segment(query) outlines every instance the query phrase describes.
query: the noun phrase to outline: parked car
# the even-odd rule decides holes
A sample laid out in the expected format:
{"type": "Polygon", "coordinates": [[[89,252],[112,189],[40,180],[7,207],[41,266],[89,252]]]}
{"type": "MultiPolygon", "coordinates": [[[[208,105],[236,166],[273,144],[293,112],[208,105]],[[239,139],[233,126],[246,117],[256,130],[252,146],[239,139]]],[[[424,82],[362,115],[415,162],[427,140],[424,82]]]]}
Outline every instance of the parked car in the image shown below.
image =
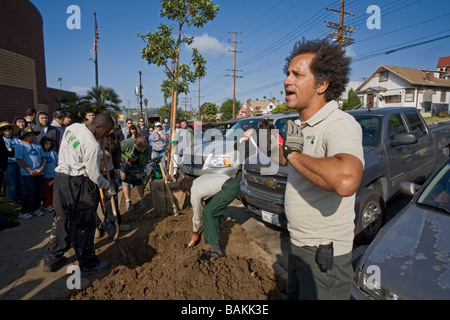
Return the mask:
{"type": "Polygon", "coordinates": [[[410,203],[384,226],[360,259],[355,271],[351,299],[377,299],[450,300],[450,157],[427,181],[416,193],[418,186],[411,182],[402,182],[400,189],[404,192],[414,196],[410,203]]]}
{"type": "MultiPolygon", "coordinates": [[[[363,140],[365,164],[362,180],[356,195],[355,212],[355,240],[361,244],[369,243],[384,224],[385,220],[385,203],[399,193],[399,186],[402,181],[412,181],[421,183],[449,156],[450,140],[450,122],[428,126],[416,108],[398,107],[397,108],[367,109],[348,111],[359,123],[363,130],[363,140]]],[[[245,163],[243,167],[243,177],[240,198],[247,210],[266,222],[285,228],[287,224],[284,208],[284,196],[287,180],[287,167],[280,167],[277,173],[269,175],[264,175],[260,172],[265,166],[260,163],[245,163]]]]}
{"type": "Polygon", "coordinates": [[[204,141],[200,144],[196,144],[193,149],[184,151],[182,162],[179,167],[183,174],[196,177],[206,173],[223,173],[236,178],[240,181],[242,174],[242,163],[239,161],[234,145],[237,140],[243,136],[243,126],[249,124],[259,133],[258,125],[264,117],[269,117],[282,136],[286,131],[286,124],[288,119],[298,119],[298,113],[287,113],[264,116],[259,116],[240,119],[229,129],[226,132],[222,139],[211,139],[214,141],[204,141]]]}

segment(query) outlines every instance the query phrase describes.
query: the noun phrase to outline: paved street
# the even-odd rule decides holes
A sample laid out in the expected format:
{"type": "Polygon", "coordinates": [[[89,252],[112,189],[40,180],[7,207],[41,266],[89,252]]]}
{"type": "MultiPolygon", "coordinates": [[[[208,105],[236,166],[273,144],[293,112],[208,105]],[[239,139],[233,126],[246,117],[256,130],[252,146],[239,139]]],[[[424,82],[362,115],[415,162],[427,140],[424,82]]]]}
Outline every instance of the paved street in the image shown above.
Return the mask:
{"type": "MultiPolygon", "coordinates": [[[[264,223],[260,220],[246,212],[244,207],[239,200],[235,200],[225,211],[225,215],[235,220],[244,227],[248,234],[268,252],[276,262],[273,267],[276,272],[287,278],[288,248],[289,235],[287,230],[270,225],[264,223]]],[[[405,195],[401,194],[387,203],[386,223],[393,217],[409,202],[411,198],[405,195]]],[[[356,246],[353,251],[353,265],[355,267],[360,257],[368,246],[367,244],[362,246],[356,246]]]]}

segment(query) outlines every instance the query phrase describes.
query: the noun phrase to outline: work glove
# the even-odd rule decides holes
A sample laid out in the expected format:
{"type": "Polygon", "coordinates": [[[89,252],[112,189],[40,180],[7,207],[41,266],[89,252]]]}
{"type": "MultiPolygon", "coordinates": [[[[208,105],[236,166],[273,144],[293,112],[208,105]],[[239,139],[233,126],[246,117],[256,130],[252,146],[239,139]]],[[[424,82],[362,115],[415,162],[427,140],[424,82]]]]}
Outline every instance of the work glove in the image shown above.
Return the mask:
{"type": "Polygon", "coordinates": [[[117,191],[114,185],[115,184],[110,183],[109,189],[108,187],[105,191],[105,193],[108,197],[112,197],[116,195],[117,193],[117,191]]]}
{"type": "Polygon", "coordinates": [[[288,158],[287,157],[290,153],[295,152],[302,153],[303,151],[304,138],[303,137],[300,126],[299,126],[294,122],[292,120],[288,120],[287,124],[287,128],[286,137],[283,147],[283,154],[286,160],[288,158]]]}
{"type": "MultiPolygon", "coordinates": [[[[265,129],[267,134],[266,136],[267,142],[266,141],[267,150],[266,155],[270,157],[271,156],[272,144],[272,129],[276,129],[275,125],[271,122],[270,121],[268,117],[264,117],[261,122],[258,123],[258,128],[261,129],[265,129]]],[[[259,145],[261,145],[261,141],[259,141],[259,145]]],[[[263,135],[260,135],[260,139],[262,136],[263,135]]]]}

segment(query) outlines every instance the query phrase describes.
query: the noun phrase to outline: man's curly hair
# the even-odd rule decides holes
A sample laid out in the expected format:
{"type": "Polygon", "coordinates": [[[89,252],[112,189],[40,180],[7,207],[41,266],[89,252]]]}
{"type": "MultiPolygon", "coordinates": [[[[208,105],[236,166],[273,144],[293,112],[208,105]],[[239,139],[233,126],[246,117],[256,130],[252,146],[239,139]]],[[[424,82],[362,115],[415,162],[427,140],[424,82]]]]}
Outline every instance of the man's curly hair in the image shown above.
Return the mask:
{"type": "Polygon", "coordinates": [[[191,190],[194,180],[194,178],[188,177],[184,177],[180,182],[180,190],[183,192],[191,192],[191,190]]]}
{"type": "Polygon", "coordinates": [[[345,90],[346,85],[349,82],[348,75],[350,71],[350,67],[349,67],[351,59],[345,56],[345,51],[337,43],[333,43],[326,39],[320,40],[306,41],[303,37],[303,40],[296,42],[290,55],[286,59],[287,62],[284,68],[286,74],[292,59],[299,55],[307,53],[313,53],[315,56],[311,64],[310,69],[314,76],[316,81],[316,85],[320,84],[323,80],[328,80],[329,85],[325,93],[325,98],[327,102],[338,99],[345,90]]]}

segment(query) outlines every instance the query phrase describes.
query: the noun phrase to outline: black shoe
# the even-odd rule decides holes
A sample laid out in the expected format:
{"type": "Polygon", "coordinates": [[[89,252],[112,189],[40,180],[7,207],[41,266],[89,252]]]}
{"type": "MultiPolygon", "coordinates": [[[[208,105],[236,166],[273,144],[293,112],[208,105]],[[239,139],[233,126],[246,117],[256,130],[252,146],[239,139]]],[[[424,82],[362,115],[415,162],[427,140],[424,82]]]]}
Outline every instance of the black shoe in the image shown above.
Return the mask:
{"type": "Polygon", "coordinates": [[[50,264],[46,261],[44,261],[44,272],[55,272],[61,269],[67,262],[67,258],[64,256],[62,256],[58,261],[52,264],[50,264]]]}
{"type": "Polygon", "coordinates": [[[222,257],[224,256],[222,252],[219,247],[220,246],[216,246],[212,245],[209,250],[202,254],[200,258],[206,260],[208,260],[212,258],[213,257],[222,257]]]}
{"type": "Polygon", "coordinates": [[[92,274],[95,274],[100,273],[105,271],[109,268],[110,264],[108,260],[101,260],[103,261],[98,261],[96,265],[92,267],[85,269],[81,269],[81,275],[82,277],[86,277],[92,274]]]}
{"type": "Polygon", "coordinates": [[[16,221],[10,221],[4,224],[0,224],[0,231],[4,229],[16,227],[20,225],[20,223],[16,221]]]}

